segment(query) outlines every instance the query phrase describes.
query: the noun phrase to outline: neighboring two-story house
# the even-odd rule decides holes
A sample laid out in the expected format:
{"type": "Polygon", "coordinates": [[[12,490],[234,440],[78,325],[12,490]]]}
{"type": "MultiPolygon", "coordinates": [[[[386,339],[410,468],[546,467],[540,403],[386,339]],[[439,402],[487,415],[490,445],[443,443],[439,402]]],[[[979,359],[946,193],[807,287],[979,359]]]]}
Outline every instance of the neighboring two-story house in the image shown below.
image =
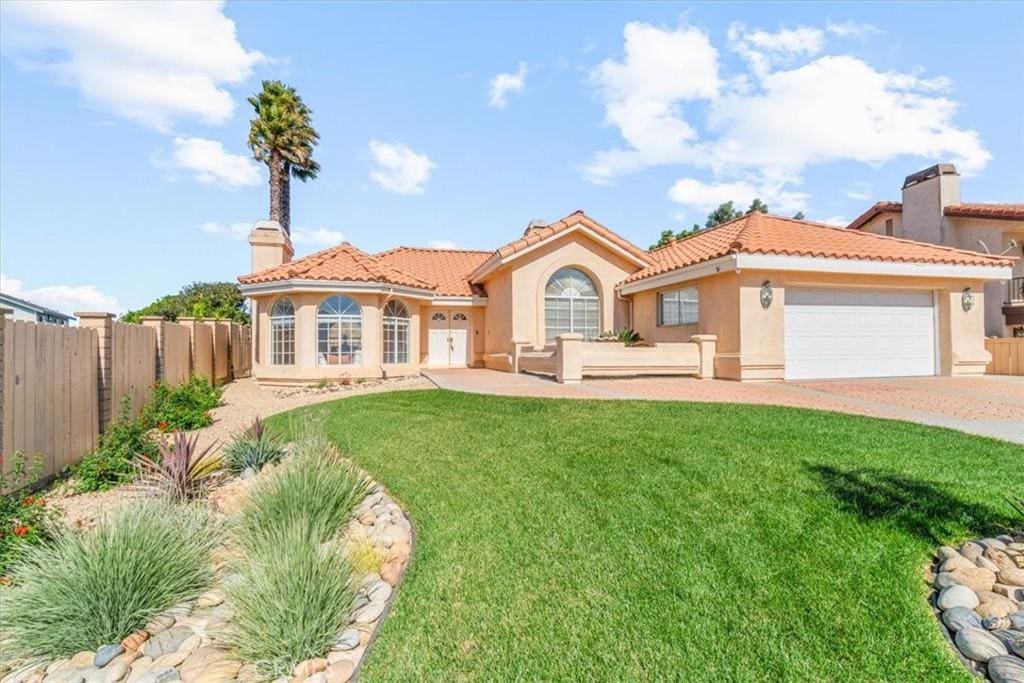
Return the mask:
{"type": "Polygon", "coordinates": [[[1017,258],[1012,270],[1012,278],[1005,281],[990,281],[985,286],[985,333],[997,337],[1024,336],[1024,249],[1024,203],[964,203],[961,198],[960,177],[953,164],[939,164],[907,176],[902,189],[902,202],[878,202],[850,224],[849,228],[872,233],[1017,258]]]}
{"type": "Polygon", "coordinates": [[[6,308],[12,311],[10,318],[14,320],[44,323],[60,325],[68,325],[74,317],[32,302],[5,294],[0,292],[0,308],[6,308]]]}

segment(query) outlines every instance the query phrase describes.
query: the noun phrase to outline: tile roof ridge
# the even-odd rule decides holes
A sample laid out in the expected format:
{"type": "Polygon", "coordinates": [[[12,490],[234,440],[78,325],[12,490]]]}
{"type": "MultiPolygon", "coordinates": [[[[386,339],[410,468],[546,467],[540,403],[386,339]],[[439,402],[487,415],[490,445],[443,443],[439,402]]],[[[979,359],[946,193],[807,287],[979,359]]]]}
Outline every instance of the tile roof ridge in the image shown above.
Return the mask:
{"type": "Polygon", "coordinates": [[[654,254],[676,244],[684,242],[730,225],[744,219],[748,218],[750,214],[744,214],[738,217],[711,227],[702,228],[692,233],[682,237],[676,238],[664,245],[659,246],[653,249],[648,250],[648,254],[654,254]]]}
{"type": "Polygon", "coordinates": [[[433,252],[456,253],[489,254],[495,253],[493,249],[474,249],[462,248],[426,247],[406,245],[399,245],[374,254],[374,256],[379,258],[385,256],[401,251],[418,251],[433,252]]]}
{"type": "Polygon", "coordinates": [[[830,224],[791,218],[766,214],[766,215],[778,220],[807,225],[812,227],[829,229],[842,232],[849,235],[856,235],[869,240],[877,239],[891,241],[921,247],[931,248],[944,251],[962,254],[968,254],[996,259],[1003,259],[1007,258],[944,245],[923,242],[892,236],[882,235],[830,224]]]}

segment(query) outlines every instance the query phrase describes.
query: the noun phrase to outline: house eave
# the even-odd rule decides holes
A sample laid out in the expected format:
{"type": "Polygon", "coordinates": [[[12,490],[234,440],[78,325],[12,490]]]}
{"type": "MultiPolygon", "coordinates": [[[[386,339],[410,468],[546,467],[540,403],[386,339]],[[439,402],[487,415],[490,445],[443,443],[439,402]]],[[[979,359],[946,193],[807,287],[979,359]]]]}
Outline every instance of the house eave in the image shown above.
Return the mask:
{"type": "Polygon", "coordinates": [[[431,300],[435,298],[433,290],[376,282],[323,280],[290,279],[261,283],[241,284],[239,288],[242,294],[249,297],[258,295],[291,292],[320,292],[324,291],[392,295],[396,295],[412,298],[431,300]]]}

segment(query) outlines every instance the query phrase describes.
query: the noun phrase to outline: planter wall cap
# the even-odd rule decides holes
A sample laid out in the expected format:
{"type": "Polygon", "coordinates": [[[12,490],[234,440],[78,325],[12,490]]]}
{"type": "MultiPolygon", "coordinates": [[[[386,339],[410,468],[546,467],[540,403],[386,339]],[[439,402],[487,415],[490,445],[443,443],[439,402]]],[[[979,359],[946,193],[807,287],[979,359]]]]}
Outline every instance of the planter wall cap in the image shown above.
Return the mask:
{"type": "Polygon", "coordinates": [[[717,334],[699,334],[697,335],[691,335],[690,341],[717,341],[717,334]]]}

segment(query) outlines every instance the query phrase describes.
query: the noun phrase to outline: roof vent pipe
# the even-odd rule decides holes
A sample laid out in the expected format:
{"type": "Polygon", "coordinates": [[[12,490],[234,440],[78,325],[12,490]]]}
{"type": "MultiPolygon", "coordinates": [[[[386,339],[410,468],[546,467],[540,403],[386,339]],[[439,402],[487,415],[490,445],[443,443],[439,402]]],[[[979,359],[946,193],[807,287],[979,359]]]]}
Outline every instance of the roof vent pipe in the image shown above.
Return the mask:
{"type": "Polygon", "coordinates": [[[537,218],[530,220],[524,232],[524,236],[528,234],[531,230],[543,228],[548,227],[548,222],[542,219],[537,218]]]}

